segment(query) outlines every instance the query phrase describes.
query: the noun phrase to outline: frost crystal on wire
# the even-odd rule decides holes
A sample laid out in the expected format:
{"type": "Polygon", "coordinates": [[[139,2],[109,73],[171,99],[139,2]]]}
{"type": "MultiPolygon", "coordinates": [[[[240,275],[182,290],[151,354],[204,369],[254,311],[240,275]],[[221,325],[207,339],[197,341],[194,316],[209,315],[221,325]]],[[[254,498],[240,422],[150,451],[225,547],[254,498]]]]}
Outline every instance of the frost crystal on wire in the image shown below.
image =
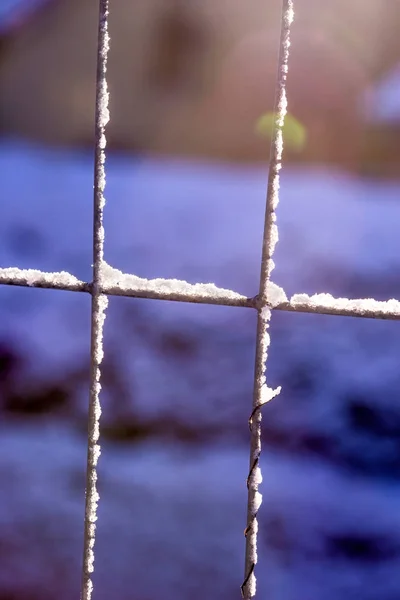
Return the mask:
{"type": "Polygon", "coordinates": [[[103,261],[101,268],[102,284],[107,293],[112,293],[116,291],[121,291],[130,292],[137,295],[142,294],[153,294],[158,296],[169,297],[172,299],[181,297],[188,300],[192,297],[198,299],[204,299],[211,298],[215,300],[247,300],[246,296],[227,289],[219,288],[213,283],[200,283],[192,284],[182,280],[157,278],[155,279],[147,279],[139,277],[133,274],[124,273],[119,270],[112,267],[103,261]]]}

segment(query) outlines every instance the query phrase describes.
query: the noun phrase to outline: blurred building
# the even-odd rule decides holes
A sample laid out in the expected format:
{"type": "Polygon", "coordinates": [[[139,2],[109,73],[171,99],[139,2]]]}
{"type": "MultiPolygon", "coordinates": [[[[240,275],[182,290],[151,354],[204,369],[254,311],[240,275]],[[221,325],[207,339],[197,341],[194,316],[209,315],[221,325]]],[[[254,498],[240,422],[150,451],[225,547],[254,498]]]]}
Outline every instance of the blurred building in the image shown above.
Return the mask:
{"type": "Polygon", "coordinates": [[[367,123],[365,141],[363,148],[363,170],[369,174],[384,176],[400,176],[400,62],[382,78],[369,88],[363,98],[363,113],[367,123]]]}
{"type": "MultiPolygon", "coordinates": [[[[233,160],[258,160],[266,158],[269,148],[268,140],[255,132],[258,118],[273,108],[281,0],[113,0],[110,4],[110,33],[109,84],[111,95],[111,118],[107,137],[111,146],[125,150],[201,156],[233,160]]],[[[333,162],[355,167],[366,154],[365,145],[369,135],[360,107],[360,97],[400,59],[400,0],[353,0],[296,0],[296,18],[293,29],[289,84],[289,110],[306,132],[306,143],[289,151],[290,157],[308,161],[333,162]]],[[[3,135],[15,135],[56,144],[92,144],[94,124],[94,93],[98,0],[5,0],[0,17],[0,130],[3,135]]]]}

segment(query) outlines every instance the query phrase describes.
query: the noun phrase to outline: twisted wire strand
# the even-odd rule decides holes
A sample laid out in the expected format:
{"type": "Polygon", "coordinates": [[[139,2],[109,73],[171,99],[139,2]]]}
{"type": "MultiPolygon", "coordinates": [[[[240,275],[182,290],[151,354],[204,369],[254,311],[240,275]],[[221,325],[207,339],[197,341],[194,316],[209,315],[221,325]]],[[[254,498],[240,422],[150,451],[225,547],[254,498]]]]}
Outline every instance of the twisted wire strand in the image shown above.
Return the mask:
{"type": "Polygon", "coordinates": [[[259,292],[257,306],[258,313],[253,401],[253,409],[249,420],[250,430],[250,463],[247,484],[248,493],[245,559],[245,573],[241,589],[243,600],[250,600],[256,595],[256,586],[255,567],[257,563],[257,542],[258,524],[257,517],[262,498],[258,490],[262,477],[259,464],[261,452],[261,406],[275,395],[266,385],[266,362],[270,340],[268,329],[271,312],[268,302],[268,285],[274,265],[272,258],[278,236],[275,211],[279,201],[279,175],[282,163],[283,143],[283,127],[287,108],[286,89],[290,41],[290,30],[293,19],[293,0],[283,0],[282,9],[281,30],[275,103],[275,116],[272,137],[266,205],[259,292]]]}

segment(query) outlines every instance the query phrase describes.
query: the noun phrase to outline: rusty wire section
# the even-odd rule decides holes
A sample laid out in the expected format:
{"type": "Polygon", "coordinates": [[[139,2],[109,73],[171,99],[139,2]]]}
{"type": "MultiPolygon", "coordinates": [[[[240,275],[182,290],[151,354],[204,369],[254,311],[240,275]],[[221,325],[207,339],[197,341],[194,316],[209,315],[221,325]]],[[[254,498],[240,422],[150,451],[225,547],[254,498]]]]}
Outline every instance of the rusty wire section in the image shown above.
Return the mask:
{"type": "Polygon", "coordinates": [[[101,389],[100,378],[101,374],[100,367],[103,357],[103,331],[108,298],[102,294],[101,281],[102,275],[101,271],[104,253],[104,240],[103,211],[105,203],[104,193],[105,185],[105,149],[106,143],[105,128],[109,119],[108,102],[108,93],[106,77],[109,44],[108,25],[108,0],[100,0],[99,7],[98,51],[96,85],[95,144],[94,195],[93,248],[93,280],[91,288],[92,301],[91,310],[91,374],[88,423],[88,440],[85,507],[83,557],[81,595],[81,600],[90,600],[92,595],[93,587],[91,576],[94,570],[94,550],[97,514],[97,509],[99,497],[96,484],[97,480],[97,464],[100,452],[99,438],[100,434],[99,427],[101,408],[99,395],[101,389]]]}
{"type": "Polygon", "coordinates": [[[270,278],[274,266],[272,258],[278,235],[275,213],[279,198],[279,182],[283,145],[283,127],[286,110],[286,85],[290,40],[290,28],[293,18],[293,0],[283,0],[280,47],[278,70],[274,127],[272,141],[266,206],[259,294],[254,298],[249,298],[236,292],[201,283],[193,285],[183,281],[168,279],[144,279],[131,274],[124,274],[106,264],[103,257],[104,239],[103,219],[105,179],[105,128],[109,119],[106,74],[109,43],[108,28],[108,12],[109,0],[99,0],[99,22],[96,103],[94,197],[93,260],[93,282],[85,282],[66,272],[49,273],[31,269],[21,269],[13,267],[0,268],[0,285],[8,285],[90,293],[92,298],[91,339],[91,378],[89,402],[87,468],[81,600],[91,600],[93,585],[91,577],[94,569],[94,550],[98,497],[96,485],[98,458],[100,454],[99,438],[100,402],[100,368],[103,356],[103,330],[108,296],[120,296],[241,307],[256,309],[258,313],[253,407],[249,420],[251,434],[249,474],[247,478],[248,496],[247,524],[246,529],[245,576],[241,588],[243,599],[249,600],[256,595],[255,567],[257,563],[257,513],[262,499],[258,489],[261,479],[259,464],[261,448],[261,407],[280,392],[280,388],[273,390],[266,386],[266,361],[269,344],[268,326],[272,310],[383,319],[400,320],[400,302],[394,299],[384,302],[371,299],[357,299],[335,298],[328,294],[296,294],[288,299],[283,290],[274,285],[270,278]]]}

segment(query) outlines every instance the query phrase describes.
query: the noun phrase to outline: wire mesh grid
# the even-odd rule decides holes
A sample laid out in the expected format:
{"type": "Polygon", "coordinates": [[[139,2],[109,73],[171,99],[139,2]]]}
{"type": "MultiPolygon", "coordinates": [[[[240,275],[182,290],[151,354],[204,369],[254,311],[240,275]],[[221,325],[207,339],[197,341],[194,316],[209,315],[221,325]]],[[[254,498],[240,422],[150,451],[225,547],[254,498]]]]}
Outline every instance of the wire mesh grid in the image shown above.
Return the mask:
{"type": "Polygon", "coordinates": [[[233,291],[219,288],[212,284],[195,284],[169,279],[145,279],[112,269],[104,260],[104,234],[103,221],[105,178],[105,128],[109,119],[107,82],[106,78],[109,43],[108,26],[109,0],[99,0],[99,15],[96,92],[94,198],[93,261],[93,282],[83,282],[66,272],[50,273],[28,269],[0,268],[0,284],[90,293],[91,297],[91,375],[89,403],[87,465],[81,600],[90,600],[93,591],[94,549],[99,495],[96,488],[98,459],[100,454],[100,382],[103,353],[103,330],[109,294],[152,299],[246,307],[256,310],[258,314],[253,402],[249,423],[250,433],[250,465],[247,480],[248,496],[244,579],[241,588],[243,599],[249,600],[256,595],[255,567],[257,563],[257,514],[263,498],[257,489],[262,480],[259,463],[261,450],[261,407],[280,392],[280,388],[273,390],[266,385],[266,360],[270,341],[268,330],[272,310],[312,313],[396,320],[400,319],[400,302],[396,300],[378,301],[371,299],[358,299],[334,298],[328,294],[309,295],[296,293],[289,300],[284,292],[269,280],[274,266],[272,258],[278,235],[275,212],[279,199],[279,176],[282,162],[284,121],[287,107],[286,90],[291,26],[294,14],[293,0],[282,0],[281,30],[275,104],[275,119],[273,129],[267,192],[259,293],[251,299],[233,291]]]}

